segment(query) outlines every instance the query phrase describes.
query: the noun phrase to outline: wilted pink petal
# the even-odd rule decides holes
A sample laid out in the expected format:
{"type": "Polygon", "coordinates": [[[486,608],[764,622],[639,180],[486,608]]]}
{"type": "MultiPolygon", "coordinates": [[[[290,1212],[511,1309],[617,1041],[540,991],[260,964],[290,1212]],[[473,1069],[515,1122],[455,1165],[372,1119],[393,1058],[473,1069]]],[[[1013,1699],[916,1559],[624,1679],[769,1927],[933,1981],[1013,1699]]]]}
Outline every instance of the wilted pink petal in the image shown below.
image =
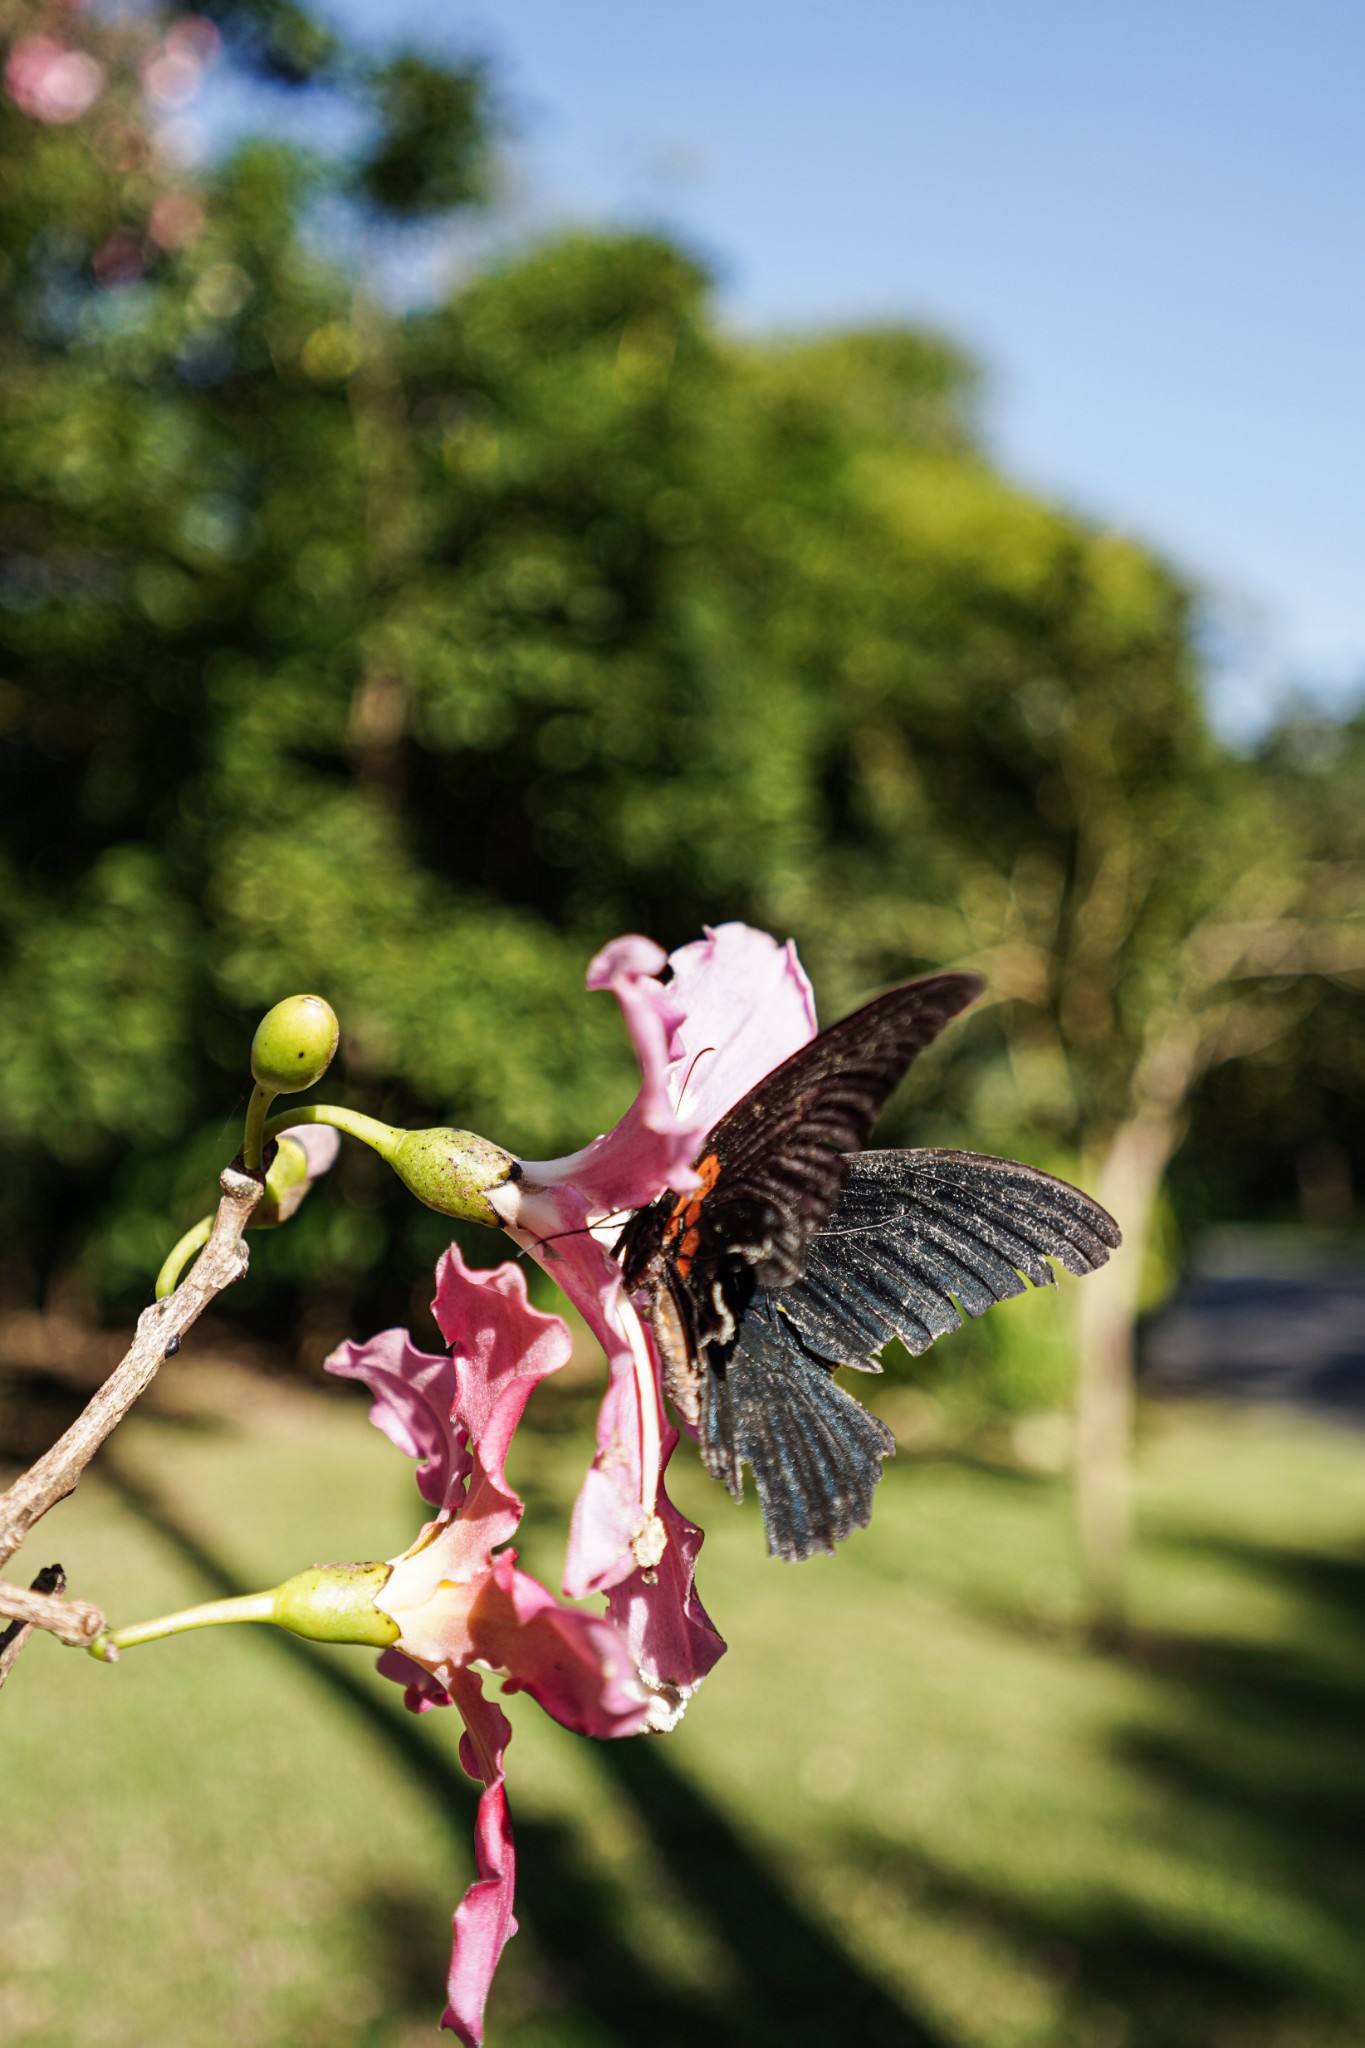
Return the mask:
{"type": "Polygon", "coordinates": [[[637,1733],[647,1724],[649,1703],[617,1628],[600,1616],[564,1607],[538,1581],[515,1568],[515,1554],[504,1551],[494,1560],[492,1572],[481,1587],[470,1613],[470,1633],[476,1658],[510,1674],[503,1692],[527,1691],[556,1721],[578,1733],[605,1738],[637,1733]]]}
{"type": "Polygon", "coordinates": [[[70,49],[51,37],[37,34],[19,38],[10,49],[5,66],[5,85],[11,99],[30,117],[52,125],[67,125],[80,119],[100,97],[106,82],[105,68],[88,52],[70,49]]]}
{"type": "Polygon", "coordinates": [[[418,1351],[404,1331],[394,1329],[380,1333],[363,1345],[345,1342],[326,1360],[327,1372],[363,1381],[374,1395],[369,1418],[399,1450],[418,1461],[417,1484],[423,1499],[438,1509],[463,1498],[463,1487],[473,1465],[453,1412],[457,1389],[455,1366],[448,1356],[435,1356],[418,1351]]]}
{"type": "Polygon", "coordinates": [[[409,1711],[418,1714],[454,1704],[451,1693],[431,1673],[398,1650],[390,1648],[380,1653],[375,1667],[380,1674],[405,1688],[404,1704],[409,1711]]]}
{"type": "Polygon", "coordinates": [[[485,1783],[476,1821],[475,1850],[478,1875],[453,1916],[454,1938],[447,1983],[448,2003],[441,2023],[470,2048],[481,2048],[485,2005],[503,1947],[518,1928],[513,1913],[515,1853],[503,1782],[503,1755],[512,1730],[500,1708],[484,1699],[479,1681],[473,1673],[463,1673],[454,1695],[467,1729],[460,1745],[461,1761],[468,1775],[485,1783]]]}
{"type": "MultiPolygon", "coordinates": [[[[656,1729],[671,1727],[689,1696],[724,1653],[727,1646],[707,1614],[695,1588],[696,1560],[704,1539],[701,1530],[684,1517],[670,1499],[661,1478],[656,1507],[667,1541],[658,1564],[649,1570],[638,1568],[610,1588],[607,1613],[620,1629],[643,1679],[656,1695],[649,1725],[656,1729]]],[[[677,1432],[665,1424],[663,1443],[664,1466],[679,1440],[677,1432]]]]}

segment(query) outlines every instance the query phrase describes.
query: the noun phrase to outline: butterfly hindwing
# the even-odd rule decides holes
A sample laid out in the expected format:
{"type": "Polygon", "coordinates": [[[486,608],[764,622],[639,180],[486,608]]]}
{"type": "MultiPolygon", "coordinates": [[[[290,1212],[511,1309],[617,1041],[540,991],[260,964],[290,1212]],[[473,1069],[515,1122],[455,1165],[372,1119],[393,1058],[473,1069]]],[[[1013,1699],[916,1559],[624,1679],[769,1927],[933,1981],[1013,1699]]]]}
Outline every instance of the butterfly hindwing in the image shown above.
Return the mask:
{"type": "Polygon", "coordinates": [[[772,1555],[797,1559],[824,1550],[868,1520],[883,1458],[895,1451],[889,1432],[831,1378],[839,1364],[877,1371],[876,1354],[896,1335],[916,1354],[961,1323],[958,1304],[973,1316],[1026,1289],[1055,1283],[1052,1258],[1077,1275],[1097,1269],[1121,1239],[1108,1212],[1070,1184],[1016,1162],[955,1151],[864,1152],[850,1159],[844,1192],[827,1225],[810,1240],[803,1276],[789,1289],[756,1291],[729,1352],[714,1362],[702,1388],[702,1453],[710,1471],[738,1493],[741,1461],[752,1467],[772,1555]]]}
{"type": "Polygon", "coordinates": [[[700,1439],[704,1462],[737,1499],[742,1497],[742,1463],[752,1468],[771,1554],[791,1561],[834,1548],[836,1542],[868,1522],[883,1460],[895,1451],[894,1439],[886,1426],[836,1384],[826,1363],[809,1356],[796,1330],[769,1294],[758,1294],[744,1319],[740,1340],[720,1369],[710,1371],[702,1382],[700,1439]]]}
{"type": "Polygon", "coordinates": [[[1021,1163],[951,1150],[866,1151],[851,1161],[848,1181],[836,1213],[810,1244],[803,1276],[782,1298],[783,1310],[797,1323],[811,1348],[839,1363],[864,1364],[895,1335],[917,1356],[941,1335],[960,1326],[959,1304],[972,1317],[1023,1291],[1025,1279],[1037,1287],[1054,1284],[1053,1259],[1075,1275],[1103,1265],[1121,1234],[1101,1205],[1067,1183],[1021,1163]]]}

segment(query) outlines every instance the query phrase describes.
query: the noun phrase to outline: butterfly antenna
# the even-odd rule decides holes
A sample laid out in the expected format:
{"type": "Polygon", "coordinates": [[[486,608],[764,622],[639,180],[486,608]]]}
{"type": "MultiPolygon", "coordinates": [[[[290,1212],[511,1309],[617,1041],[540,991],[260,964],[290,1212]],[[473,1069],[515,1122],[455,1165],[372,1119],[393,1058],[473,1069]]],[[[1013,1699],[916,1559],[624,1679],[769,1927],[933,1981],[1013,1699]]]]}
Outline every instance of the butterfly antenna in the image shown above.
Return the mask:
{"type": "Polygon", "coordinates": [[[542,1248],[559,1240],[577,1235],[590,1234],[597,1228],[604,1224],[609,1225],[634,1213],[631,1209],[622,1208],[611,1212],[607,1212],[590,1225],[577,1226],[536,1238],[534,1247],[521,1247],[523,1252],[542,1248]]]}

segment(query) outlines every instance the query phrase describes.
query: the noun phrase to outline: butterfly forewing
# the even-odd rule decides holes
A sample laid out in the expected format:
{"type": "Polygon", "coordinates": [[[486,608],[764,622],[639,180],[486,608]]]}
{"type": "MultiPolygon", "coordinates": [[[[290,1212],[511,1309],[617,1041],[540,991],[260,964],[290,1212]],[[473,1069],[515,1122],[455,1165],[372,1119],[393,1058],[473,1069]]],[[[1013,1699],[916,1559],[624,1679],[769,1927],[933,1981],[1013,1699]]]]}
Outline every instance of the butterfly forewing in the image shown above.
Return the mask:
{"type": "Polygon", "coordinates": [[[969,974],[943,974],[890,991],[821,1034],[768,1075],[716,1125],[709,1138],[702,1160],[716,1159],[713,1182],[700,1211],[692,1267],[700,1276],[715,1259],[738,1256],[754,1267],[758,1286],[781,1289],[799,1278],[807,1244],[836,1204],[848,1171],[847,1155],[864,1147],[877,1116],[917,1053],[930,1043],[947,1022],[982,992],[981,979],[969,974]]]}

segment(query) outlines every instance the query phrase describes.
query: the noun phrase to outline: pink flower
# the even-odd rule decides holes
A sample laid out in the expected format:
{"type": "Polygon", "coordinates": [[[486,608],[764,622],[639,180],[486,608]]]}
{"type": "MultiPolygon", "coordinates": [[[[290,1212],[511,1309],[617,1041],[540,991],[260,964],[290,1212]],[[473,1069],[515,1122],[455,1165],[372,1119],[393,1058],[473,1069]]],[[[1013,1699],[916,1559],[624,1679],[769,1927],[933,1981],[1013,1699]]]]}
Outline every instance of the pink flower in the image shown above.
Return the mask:
{"type": "Polygon", "coordinates": [[[93,106],[104,90],[106,79],[104,67],[88,52],[70,49],[51,36],[36,34],[19,38],[10,49],[5,65],[4,82],[9,96],[25,114],[50,125],[68,125],[80,119],[93,106]]]}
{"type": "Polygon", "coordinates": [[[635,1734],[648,1724],[651,1703],[619,1630],[604,1617],[563,1607],[548,1590],[516,1567],[514,1551],[497,1549],[515,1533],[524,1510],[503,1469],[512,1436],[533,1388],[568,1359],[571,1338],[563,1321],[529,1307],[523,1274],[510,1262],[491,1272],[470,1271],[454,1246],[439,1262],[434,1313],[453,1355],[436,1357],[416,1351],[403,1331],[388,1330],[364,1345],[343,1344],[328,1361],[328,1371],[362,1380],[374,1395],[370,1419],[417,1463],[417,1487],[437,1513],[393,1566],[376,1604],[400,1627],[397,1642],[379,1660],[380,1671],[404,1684],[413,1711],[454,1703],[466,1724],[459,1751],[465,1771],[483,1783],[476,1832],[477,1879],[456,1912],[445,2024],[472,2048],[481,2041],[485,2001],[502,1948],[517,1926],[512,1912],[515,1860],[504,1787],[504,1755],[512,1730],[500,1706],[485,1697],[475,1662],[506,1673],[503,1692],[526,1691],[564,1726],[601,1737],[635,1734]]]}
{"type": "Polygon", "coordinates": [[[768,935],[732,922],[667,957],[653,942],[635,935],[613,941],[590,964],[586,985],[616,994],[641,1067],[640,1093],[613,1130],[564,1160],[522,1163],[521,1175],[490,1190],[488,1198],[510,1231],[556,1279],[602,1343],[611,1375],[598,1420],[597,1453],[574,1509],[564,1583],[570,1597],[604,1589],[643,1676],[659,1695],[658,1723],[665,1726],[726,1647],[696,1597],[693,1573],[702,1535],[670,1502],[662,1478],[678,1436],[664,1416],[654,1344],[638,1306],[624,1292],[619,1268],[610,1253],[627,1215],[669,1189],[687,1193],[698,1184],[691,1166],[712,1126],[770,1070],[812,1037],[817,1029],[811,988],[791,945],[782,948],[768,935]]]}

